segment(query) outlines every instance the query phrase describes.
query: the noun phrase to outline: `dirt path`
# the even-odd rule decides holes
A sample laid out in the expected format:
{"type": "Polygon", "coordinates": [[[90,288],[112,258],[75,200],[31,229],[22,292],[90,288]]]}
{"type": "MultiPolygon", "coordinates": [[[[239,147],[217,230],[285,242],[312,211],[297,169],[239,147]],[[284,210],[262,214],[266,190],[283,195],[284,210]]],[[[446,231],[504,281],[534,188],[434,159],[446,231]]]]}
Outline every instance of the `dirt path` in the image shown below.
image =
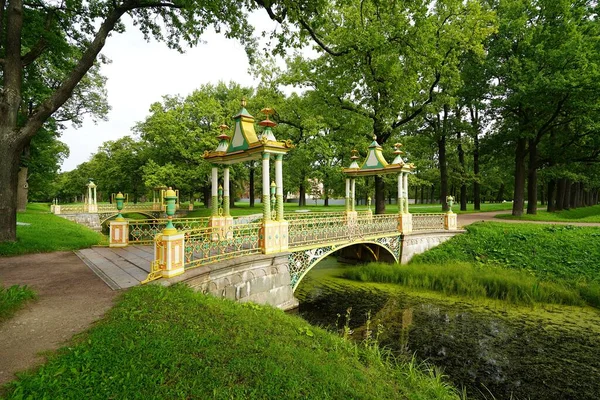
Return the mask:
{"type": "Polygon", "coordinates": [[[113,300],[119,292],[112,290],[98,277],[72,252],[57,252],[11,257],[0,257],[0,282],[7,287],[16,284],[31,286],[38,295],[37,301],[30,303],[13,317],[0,325],[0,385],[14,379],[14,373],[40,364],[44,361],[44,357],[39,355],[40,352],[57,349],[74,335],[87,329],[92,323],[100,318],[113,304],[113,300]]]}

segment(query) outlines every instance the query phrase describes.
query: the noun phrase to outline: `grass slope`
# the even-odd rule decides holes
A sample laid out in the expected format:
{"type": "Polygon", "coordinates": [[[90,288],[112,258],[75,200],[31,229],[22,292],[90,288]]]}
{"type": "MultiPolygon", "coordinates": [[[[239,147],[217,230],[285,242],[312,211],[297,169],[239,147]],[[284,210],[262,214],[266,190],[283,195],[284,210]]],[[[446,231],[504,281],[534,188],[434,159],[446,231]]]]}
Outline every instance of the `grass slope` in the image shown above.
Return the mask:
{"type": "Polygon", "coordinates": [[[600,229],[584,227],[518,224],[479,223],[467,226],[468,234],[457,236],[437,247],[414,257],[408,266],[392,266],[384,264],[372,264],[346,272],[344,276],[352,280],[395,283],[414,288],[432,290],[472,297],[486,297],[528,304],[535,302],[581,305],[586,303],[600,308],[600,229]]]}
{"type": "Polygon", "coordinates": [[[17,221],[30,224],[26,226],[17,226],[17,241],[12,243],[0,243],[0,256],[5,256],[65,250],[73,250],[87,247],[98,244],[104,239],[102,235],[76,223],[62,218],[49,213],[49,206],[45,204],[28,204],[27,211],[17,213],[17,221]]]}
{"type": "Polygon", "coordinates": [[[564,210],[551,213],[542,210],[538,210],[536,215],[531,215],[525,214],[519,217],[513,216],[510,214],[505,214],[497,215],[496,218],[509,219],[539,221],[570,222],[577,222],[600,223],[600,205],[567,210],[564,210]]]}
{"type": "Polygon", "coordinates": [[[0,286],[0,323],[8,319],[29,300],[36,298],[35,292],[26,286],[14,285],[8,288],[4,288],[0,286]]]}
{"type": "Polygon", "coordinates": [[[36,371],[24,375],[7,386],[5,395],[10,399],[35,398],[87,399],[95,398],[162,399],[170,398],[225,399],[376,399],[399,398],[422,399],[458,399],[456,392],[434,376],[425,374],[412,363],[401,365],[384,360],[376,348],[355,345],[321,329],[313,327],[301,319],[272,308],[249,304],[240,304],[205,296],[181,285],[166,288],[156,285],[134,288],[124,294],[121,300],[98,325],[79,338],[78,342],[62,350],[36,371]]]}

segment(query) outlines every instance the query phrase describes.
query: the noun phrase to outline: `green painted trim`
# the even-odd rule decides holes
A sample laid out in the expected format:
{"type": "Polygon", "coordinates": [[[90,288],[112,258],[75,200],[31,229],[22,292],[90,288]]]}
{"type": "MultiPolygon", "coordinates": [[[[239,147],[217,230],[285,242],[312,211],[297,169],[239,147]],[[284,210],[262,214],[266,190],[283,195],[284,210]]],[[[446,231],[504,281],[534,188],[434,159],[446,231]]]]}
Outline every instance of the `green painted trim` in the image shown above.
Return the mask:
{"type": "Polygon", "coordinates": [[[271,221],[270,199],[270,195],[264,195],[262,196],[263,210],[263,219],[266,223],[266,221],[271,221]]]}
{"type": "Polygon", "coordinates": [[[265,160],[265,159],[268,160],[270,159],[270,153],[268,153],[264,152],[263,154],[262,152],[262,159],[265,160]]]}
{"type": "Polygon", "coordinates": [[[218,196],[212,196],[211,199],[211,214],[213,217],[217,217],[218,215],[218,210],[219,206],[218,201],[218,196]]]}
{"type": "Polygon", "coordinates": [[[224,216],[229,217],[230,215],[230,206],[229,202],[230,200],[230,196],[224,196],[223,199],[223,212],[224,216]]]}

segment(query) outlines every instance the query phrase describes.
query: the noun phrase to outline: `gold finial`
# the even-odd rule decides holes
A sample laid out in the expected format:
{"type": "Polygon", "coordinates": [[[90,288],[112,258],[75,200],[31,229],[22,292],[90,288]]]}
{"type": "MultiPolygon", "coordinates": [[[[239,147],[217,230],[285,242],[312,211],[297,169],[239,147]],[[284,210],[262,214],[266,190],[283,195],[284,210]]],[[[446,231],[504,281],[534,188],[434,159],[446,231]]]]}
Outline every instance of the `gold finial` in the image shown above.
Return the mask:
{"type": "Polygon", "coordinates": [[[220,140],[229,140],[230,138],[226,133],[225,131],[230,128],[225,124],[223,122],[218,128],[220,129],[221,133],[216,137],[220,140]]]}
{"type": "Polygon", "coordinates": [[[399,149],[403,146],[401,143],[395,143],[394,146],[395,150],[394,153],[397,154],[403,154],[404,152],[399,149]]]}
{"type": "Polygon", "coordinates": [[[230,128],[229,127],[229,126],[223,123],[223,124],[220,125],[219,128],[222,132],[230,128]]]}
{"type": "Polygon", "coordinates": [[[242,107],[246,107],[247,102],[245,97],[243,97],[241,101],[241,105],[242,107]]]}
{"type": "Polygon", "coordinates": [[[275,113],[274,109],[266,107],[268,108],[262,108],[261,113],[262,113],[266,115],[266,120],[269,120],[269,116],[275,113]]]}
{"type": "Polygon", "coordinates": [[[356,149],[352,149],[354,150],[351,150],[351,157],[349,157],[353,160],[360,158],[358,156],[358,151],[356,149]]]}
{"type": "Polygon", "coordinates": [[[377,137],[374,133],[373,135],[373,140],[376,141],[377,141],[377,137]]]}

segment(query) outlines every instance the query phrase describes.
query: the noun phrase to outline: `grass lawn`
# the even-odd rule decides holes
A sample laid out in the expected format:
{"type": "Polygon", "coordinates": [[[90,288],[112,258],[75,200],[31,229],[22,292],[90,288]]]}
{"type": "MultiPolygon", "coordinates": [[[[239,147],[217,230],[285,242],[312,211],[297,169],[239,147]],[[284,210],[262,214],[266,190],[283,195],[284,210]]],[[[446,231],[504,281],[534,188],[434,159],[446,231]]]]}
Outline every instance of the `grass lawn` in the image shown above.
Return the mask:
{"type": "Polygon", "coordinates": [[[410,287],[435,290],[449,293],[505,299],[519,303],[542,302],[580,305],[585,303],[600,308],[600,228],[525,224],[495,223],[478,223],[467,226],[467,234],[459,235],[435,248],[414,257],[408,266],[371,265],[348,274],[347,277],[355,280],[399,283],[410,287]]]}
{"type": "Polygon", "coordinates": [[[32,203],[27,205],[27,211],[17,213],[17,222],[31,224],[17,226],[17,241],[13,243],[0,243],[0,256],[7,256],[31,253],[50,252],[64,250],[72,250],[89,247],[100,243],[105,239],[102,235],[76,223],[54,215],[50,213],[48,204],[32,203]]]}
{"type": "Polygon", "coordinates": [[[501,214],[496,216],[496,218],[538,221],[574,222],[581,222],[600,223],[600,205],[593,206],[585,207],[574,209],[559,211],[552,213],[542,210],[538,210],[536,215],[531,215],[525,214],[519,217],[513,216],[510,214],[501,214]]]}
{"type": "Polygon", "coordinates": [[[25,304],[25,302],[36,297],[35,292],[26,286],[13,285],[13,286],[6,288],[0,287],[0,323],[8,319],[19,309],[25,304]]]}
{"type": "Polygon", "coordinates": [[[36,371],[24,374],[5,388],[6,399],[43,398],[77,399],[110,398],[145,399],[332,399],[459,399],[456,391],[441,381],[438,375],[418,367],[412,362],[403,363],[386,357],[377,346],[352,343],[324,330],[312,326],[303,320],[270,307],[259,306],[252,303],[240,304],[203,295],[181,285],[165,288],[157,284],[129,289],[103,320],[87,333],[79,336],[74,343],[60,350],[36,371]]]}

